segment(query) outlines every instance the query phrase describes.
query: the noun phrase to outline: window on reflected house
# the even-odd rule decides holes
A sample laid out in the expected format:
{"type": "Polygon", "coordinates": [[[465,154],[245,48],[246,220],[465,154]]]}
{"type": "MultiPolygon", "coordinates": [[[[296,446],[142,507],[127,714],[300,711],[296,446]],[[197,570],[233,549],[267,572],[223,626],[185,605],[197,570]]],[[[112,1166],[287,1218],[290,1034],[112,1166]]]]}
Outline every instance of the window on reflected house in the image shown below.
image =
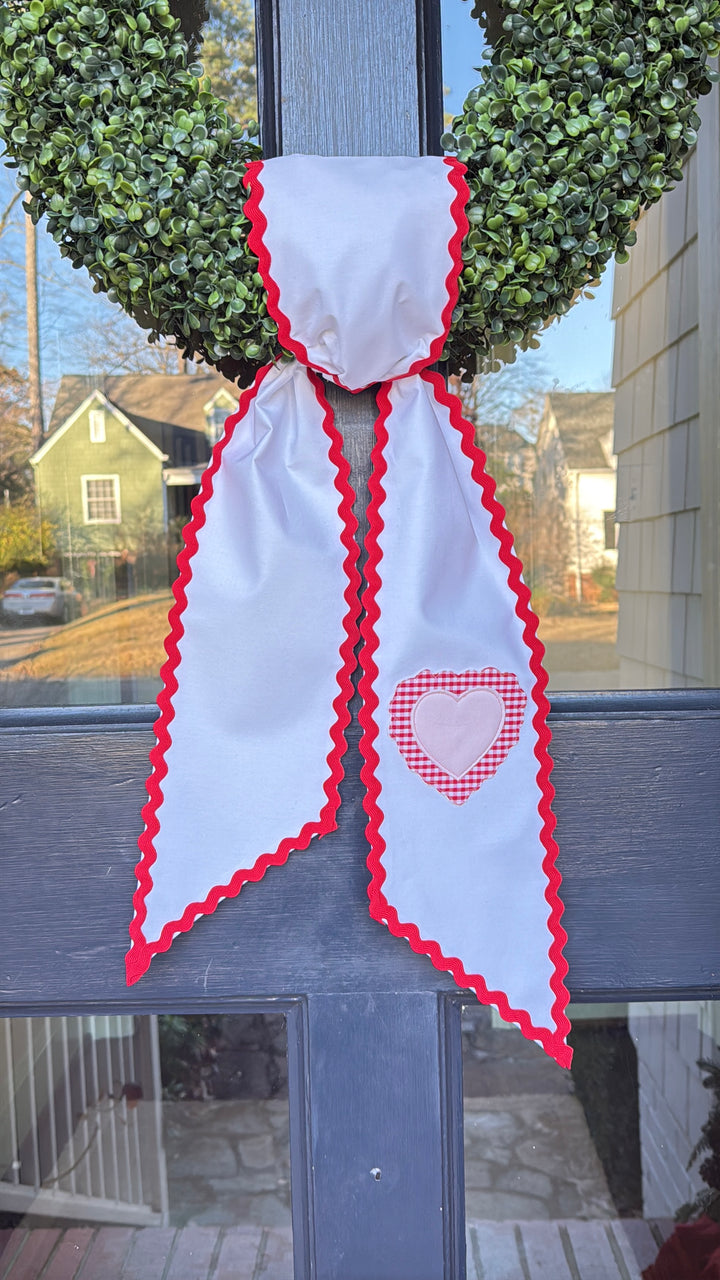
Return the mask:
{"type": "Polygon", "coordinates": [[[118,523],[120,519],[120,482],[117,474],[112,476],[82,477],[83,491],[83,503],[86,523],[118,523]]]}
{"type": "Polygon", "coordinates": [[[604,512],[605,550],[612,550],[617,548],[617,535],[616,512],[613,510],[604,512]]]}
{"type": "Polygon", "coordinates": [[[208,425],[208,436],[211,447],[220,439],[223,433],[225,422],[229,412],[228,407],[221,404],[214,404],[207,415],[208,425]]]}
{"type": "Polygon", "coordinates": [[[101,409],[96,409],[89,412],[89,429],[90,439],[92,443],[105,443],[106,436],[105,431],[105,411],[101,409]]]}

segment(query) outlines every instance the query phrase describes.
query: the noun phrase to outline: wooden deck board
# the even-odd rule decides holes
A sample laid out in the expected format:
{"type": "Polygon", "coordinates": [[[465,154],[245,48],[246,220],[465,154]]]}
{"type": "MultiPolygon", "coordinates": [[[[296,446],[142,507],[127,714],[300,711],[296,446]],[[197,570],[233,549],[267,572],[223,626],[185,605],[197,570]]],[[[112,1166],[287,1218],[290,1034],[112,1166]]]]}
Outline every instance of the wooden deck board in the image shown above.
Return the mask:
{"type": "Polygon", "coordinates": [[[614,1249],[608,1234],[608,1225],[605,1221],[577,1222],[569,1221],[563,1225],[577,1272],[584,1280],[601,1280],[622,1275],[617,1259],[619,1254],[628,1268],[628,1260],[632,1269],[629,1273],[633,1280],[637,1274],[637,1265],[630,1255],[624,1256],[616,1240],[614,1249]]]}
{"type": "Polygon", "coordinates": [[[291,1229],[285,1231],[277,1230],[264,1233],[262,1261],[257,1272],[258,1280],[292,1280],[293,1274],[293,1259],[292,1236],[291,1229]]]}
{"type": "Polygon", "coordinates": [[[156,1228],[144,1229],[137,1229],[121,1272],[122,1280],[153,1280],[162,1277],[176,1243],[176,1238],[183,1233],[173,1228],[156,1228]]]}
{"type": "Polygon", "coordinates": [[[94,1236],[94,1228],[86,1227],[75,1227],[64,1231],[62,1237],[54,1251],[48,1265],[43,1273],[43,1280],[74,1280],[84,1259],[87,1255],[94,1236]]]}
{"type": "Polygon", "coordinates": [[[654,1242],[654,1250],[641,1256],[633,1243],[633,1238],[629,1230],[630,1224],[642,1220],[624,1219],[608,1223],[608,1231],[614,1242],[632,1279],[635,1280],[636,1272],[639,1276],[643,1269],[651,1262],[655,1261],[659,1247],[658,1243],[654,1242]]]}
{"type": "Polygon", "coordinates": [[[261,1227],[244,1227],[226,1230],[223,1234],[223,1239],[217,1264],[212,1280],[253,1280],[256,1264],[262,1241],[263,1233],[261,1227]]]}
{"type": "Polygon", "coordinates": [[[545,1222],[473,1222],[468,1224],[467,1280],[640,1280],[641,1267],[654,1259],[657,1252],[650,1229],[641,1238],[647,1246],[642,1259],[636,1258],[628,1235],[624,1234],[626,1224],[624,1220],[567,1221],[545,1222]]]}
{"type": "MultiPolygon", "coordinates": [[[[293,1280],[292,1238],[290,1229],[247,1226],[224,1228],[190,1225],[184,1228],[75,1227],[66,1229],[20,1228],[0,1233],[0,1280],[133,1280],[293,1280]]],[[[672,1223],[629,1220],[498,1222],[477,1221],[468,1223],[467,1280],[640,1280],[641,1270],[656,1258],[659,1242],[672,1230],[672,1223]]]]}
{"type": "Polygon", "coordinates": [[[12,1242],[7,1251],[8,1259],[1,1274],[11,1280],[36,1280],[52,1252],[60,1236],[60,1231],[56,1229],[39,1228],[24,1232],[20,1250],[13,1250],[12,1242]]]}
{"type": "Polygon", "coordinates": [[[99,1229],[91,1244],[82,1271],[82,1280],[108,1280],[109,1276],[121,1276],[124,1262],[135,1234],[134,1229],[127,1227],[106,1227],[99,1229]]]}
{"type": "Polygon", "coordinates": [[[3,1230],[2,1235],[0,1254],[0,1275],[3,1277],[8,1274],[11,1266],[22,1246],[27,1235],[27,1230],[22,1228],[11,1228],[3,1230]]]}
{"type": "Polygon", "coordinates": [[[216,1252],[219,1252],[219,1234],[217,1228],[190,1225],[177,1233],[176,1242],[166,1280],[205,1280],[211,1275],[216,1252]]]}
{"type": "Polygon", "coordinates": [[[656,1260],[658,1252],[658,1242],[652,1231],[649,1223],[641,1219],[627,1219],[615,1224],[615,1236],[619,1241],[624,1237],[631,1249],[640,1272],[656,1260]]]}
{"type": "Polygon", "coordinates": [[[468,1231],[468,1275],[471,1280],[518,1280],[522,1275],[516,1241],[514,1224],[509,1222],[501,1223],[478,1222],[470,1225],[468,1231]],[[470,1267],[474,1267],[474,1276],[470,1267]]]}
{"type": "MultiPolygon", "coordinates": [[[[532,1221],[519,1224],[518,1252],[525,1261],[526,1267],[532,1280],[576,1280],[569,1267],[566,1253],[560,1231],[560,1224],[555,1222],[532,1221]]],[[[606,1280],[615,1280],[611,1271],[606,1280]]]]}
{"type": "Polygon", "coordinates": [[[5,1253],[10,1243],[14,1233],[13,1228],[4,1228],[0,1230],[0,1260],[5,1253]]]}

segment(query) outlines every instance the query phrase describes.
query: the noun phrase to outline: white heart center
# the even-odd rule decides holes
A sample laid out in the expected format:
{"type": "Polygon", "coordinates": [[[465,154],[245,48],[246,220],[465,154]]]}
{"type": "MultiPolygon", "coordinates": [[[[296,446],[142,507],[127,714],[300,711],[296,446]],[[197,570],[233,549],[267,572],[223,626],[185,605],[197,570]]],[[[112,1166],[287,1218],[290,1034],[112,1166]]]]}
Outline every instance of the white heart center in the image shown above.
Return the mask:
{"type": "Polygon", "coordinates": [[[441,689],[431,690],[422,695],[412,710],[412,729],[417,742],[428,757],[449,775],[459,779],[476,765],[497,739],[504,721],[504,703],[499,693],[489,688],[475,688],[458,695],[441,689]]]}

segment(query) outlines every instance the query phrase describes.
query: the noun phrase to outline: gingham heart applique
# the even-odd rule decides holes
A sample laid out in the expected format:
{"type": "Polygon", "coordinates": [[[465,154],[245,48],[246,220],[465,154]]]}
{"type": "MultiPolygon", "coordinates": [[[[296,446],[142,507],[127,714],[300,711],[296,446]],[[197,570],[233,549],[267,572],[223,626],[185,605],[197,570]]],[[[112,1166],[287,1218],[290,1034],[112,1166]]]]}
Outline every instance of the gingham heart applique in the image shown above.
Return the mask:
{"type": "Polygon", "coordinates": [[[427,670],[399,683],[390,705],[390,733],[410,769],[456,804],[462,804],[496,771],[518,739],[527,700],[514,674],[489,668],[478,671],[432,673],[427,670]]]}

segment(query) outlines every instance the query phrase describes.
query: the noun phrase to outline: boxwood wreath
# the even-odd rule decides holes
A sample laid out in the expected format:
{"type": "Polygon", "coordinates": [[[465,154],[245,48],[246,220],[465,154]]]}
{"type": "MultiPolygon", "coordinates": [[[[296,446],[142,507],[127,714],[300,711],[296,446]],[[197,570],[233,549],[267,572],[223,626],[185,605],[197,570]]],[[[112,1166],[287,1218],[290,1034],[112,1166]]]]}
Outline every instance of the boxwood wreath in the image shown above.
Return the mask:
{"type": "MultiPolygon", "coordinates": [[[[155,337],[173,338],[189,357],[197,356],[241,381],[280,352],[256,260],[248,250],[242,179],[246,163],[262,154],[252,133],[244,133],[203,78],[192,31],[186,36],[169,0],[10,0],[0,8],[0,135],[36,222],[46,214],[48,229],[75,267],[87,267],[97,291],[105,291],[155,337]]],[[[504,0],[502,28],[491,56],[442,145],[466,163],[471,194],[459,298],[445,352],[452,368],[470,370],[504,344],[536,344],[533,336],[548,320],[567,311],[577,294],[597,278],[613,255],[625,261],[637,215],[682,178],[681,161],[697,138],[696,102],[716,77],[706,62],[720,50],[720,0],[695,0],[689,5],[657,0],[504,0]]],[[[481,21],[487,6],[480,2],[472,13],[481,21]]]]}

